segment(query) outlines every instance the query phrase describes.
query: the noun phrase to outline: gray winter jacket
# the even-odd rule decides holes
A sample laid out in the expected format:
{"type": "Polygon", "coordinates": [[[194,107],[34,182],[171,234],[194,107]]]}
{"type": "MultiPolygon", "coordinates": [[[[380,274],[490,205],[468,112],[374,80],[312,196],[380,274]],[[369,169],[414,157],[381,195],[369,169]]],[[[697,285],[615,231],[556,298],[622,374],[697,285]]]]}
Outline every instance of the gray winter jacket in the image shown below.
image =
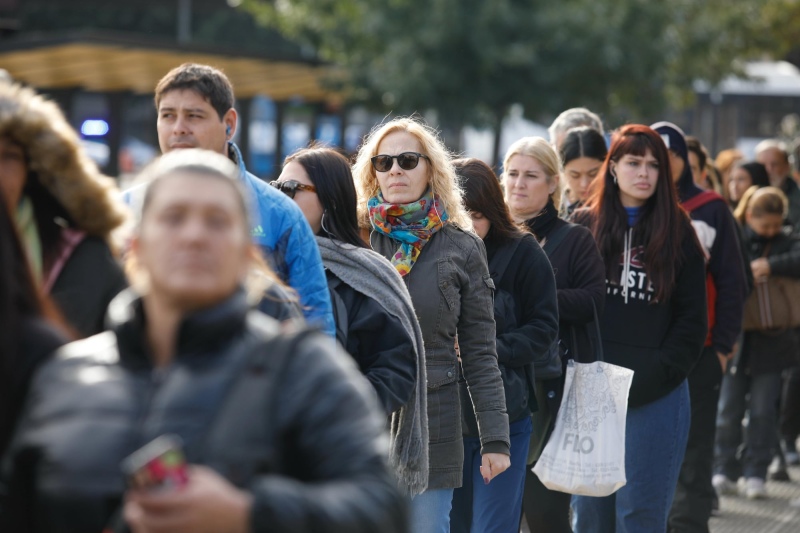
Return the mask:
{"type": "MultiPolygon", "coordinates": [[[[476,235],[449,224],[436,233],[423,248],[411,271],[405,278],[423,335],[426,357],[429,432],[430,438],[430,468],[428,489],[456,488],[462,485],[463,451],[458,383],[458,360],[455,349],[456,333],[458,338],[463,370],[477,417],[483,453],[509,453],[509,431],[503,385],[497,361],[493,312],[493,283],[489,275],[484,245],[476,235]]],[[[374,231],[370,238],[373,249],[388,259],[398,250],[399,242],[374,231]]]]}

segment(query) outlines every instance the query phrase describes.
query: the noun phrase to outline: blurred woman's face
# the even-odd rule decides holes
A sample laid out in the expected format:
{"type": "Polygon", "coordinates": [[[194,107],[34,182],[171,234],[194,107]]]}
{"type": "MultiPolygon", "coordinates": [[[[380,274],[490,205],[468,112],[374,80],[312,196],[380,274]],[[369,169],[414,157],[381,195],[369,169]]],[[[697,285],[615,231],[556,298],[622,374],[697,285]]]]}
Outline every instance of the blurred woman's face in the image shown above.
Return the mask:
{"type": "Polygon", "coordinates": [[[504,173],[505,198],[514,219],[519,222],[532,218],[541,212],[547,205],[550,195],[554,193],[557,186],[557,176],[549,176],[540,162],[532,156],[517,154],[510,158],[504,173]]]}
{"type": "Polygon", "coordinates": [[[758,216],[754,216],[748,211],[746,214],[746,221],[749,227],[758,235],[766,239],[772,239],[779,233],[782,231],[783,223],[783,218],[781,215],[773,214],[763,214],[758,216]]]}
{"type": "Polygon", "coordinates": [[[738,202],[742,197],[747,189],[752,186],[752,179],[747,170],[741,167],[737,167],[732,172],[728,184],[728,190],[731,201],[738,202]]]}
{"type": "MultiPolygon", "coordinates": [[[[407,204],[415,202],[421,198],[429,186],[429,161],[421,156],[416,167],[408,170],[401,168],[396,158],[392,160],[392,166],[387,172],[380,172],[376,170],[376,174],[380,190],[385,201],[394,204],[407,204]]],[[[396,156],[406,152],[422,153],[422,147],[415,136],[405,131],[395,131],[385,136],[378,146],[377,155],[385,155],[396,156]]]]}
{"type": "Polygon", "coordinates": [[[14,213],[20,200],[27,177],[28,169],[23,148],[18,144],[5,137],[0,137],[0,188],[6,201],[9,211],[14,213]]]}
{"type": "MultiPolygon", "coordinates": [[[[300,208],[312,229],[313,233],[317,234],[320,230],[324,210],[320,202],[316,192],[307,190],[297,189],[294,195],[294,200],[300,208]]],[[[295,181],[303,185],[314,186],[304,167],[296,161],[292,161],[284,166],[282,172],[277,181],[282,182],[295,181]]]]}
{"type": "Polygon", "coordinates": [[[603,164],[604,161],[588,157],[580,157],[571,161],[565,165],[563,174],[565,178],[568,189],[568,199],[571,204],[579,201],[584,202],[588,195],[589,188],[591,184],[597,176],[603,164]]]}
{"type": "Polygon", "coordinates": [[[229,297],[244,280],[249,263],[248,257],[250,244],[246,219],[237,193],[233,187],[219,178],[188,172],[180,172],[157,182],[149,204],[143,216],[139,232],[132,242],[132,249],[149,284],[150,294],[166,299],[174,306],[184,310],[190,310],[211,306],[229,297]]]}

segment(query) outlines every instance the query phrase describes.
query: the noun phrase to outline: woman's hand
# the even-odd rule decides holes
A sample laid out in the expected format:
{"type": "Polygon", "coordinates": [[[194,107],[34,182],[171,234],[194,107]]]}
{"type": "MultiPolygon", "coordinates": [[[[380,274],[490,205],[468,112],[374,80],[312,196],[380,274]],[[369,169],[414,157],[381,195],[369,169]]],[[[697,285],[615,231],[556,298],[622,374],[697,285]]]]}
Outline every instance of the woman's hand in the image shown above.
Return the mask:
{"type": "Polygon", "coordinates": [[[482,464],[480,468],[485,484],[489,484],[492,479],[506,470],[510,467],[510,458],[508,455],[497,453],[487,453],[482,456],[482,464]]]}
{"type": "Polygon", "coordinates": [[[751,268],[753,276],[755,280],[765,279],[769,277],[771,273],[770,265],[766,258],[759,258],[751,261],[751,268]]]}
{"type": "Polygon", "coordinates": [[[124,516],[133,533],[247,533],[249,529],[249,517],[253,498],[247,493],[236,488],[214,471],[206,467],[194,466],[189,471],[189,482],[186,487],[167,493],[158,493],[139,490],[132,490],[126,494],[124,510],[124,516]]]}

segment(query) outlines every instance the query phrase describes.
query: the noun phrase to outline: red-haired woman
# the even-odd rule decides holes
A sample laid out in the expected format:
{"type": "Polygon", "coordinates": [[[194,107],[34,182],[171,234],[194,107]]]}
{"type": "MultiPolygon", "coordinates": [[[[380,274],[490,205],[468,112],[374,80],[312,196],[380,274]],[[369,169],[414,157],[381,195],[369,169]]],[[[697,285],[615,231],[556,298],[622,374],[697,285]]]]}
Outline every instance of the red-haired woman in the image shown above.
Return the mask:
{"type": "Polygon", "coordinates": [[[603,498],[573,497],[575,533],[618,531],[666,531],[667,521],[688,435],[690,411],[687,375],[701,353],[707,330],[704,257],[688,217],[680,207],[671,177],[669,156],[665,144],[655,131],[641,124],[622,127],[615,136],[603,169],[585,209],[577,212],[576,220],[592,229],[605,264],[607,284],[605,309],[600,323],[606,361],[635,370],[627,414],[625,460],[627,484],[614,494],[603,498]]]}

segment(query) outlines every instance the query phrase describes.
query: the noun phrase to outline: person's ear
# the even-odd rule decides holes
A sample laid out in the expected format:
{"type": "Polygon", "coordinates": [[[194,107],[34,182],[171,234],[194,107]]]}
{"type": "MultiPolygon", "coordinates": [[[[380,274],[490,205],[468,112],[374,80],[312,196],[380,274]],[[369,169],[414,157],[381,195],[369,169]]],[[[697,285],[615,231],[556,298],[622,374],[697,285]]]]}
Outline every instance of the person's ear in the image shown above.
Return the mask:
{"type": "Polygon", "coordinates": [[[556,173],[551,179],[550,187],[549,190],[549,194],[552,195],[558,190],[560,182],[560,177],[559,173],[556,173]]]}
{"type": "Polygon", "coordinates": [[[232,108],[227,111],[223,117],[223,122],[226,128],[226,139],[231,140],[235,134],[236,130],[238,117],[237,113],[235,109],[232,108]]]}

